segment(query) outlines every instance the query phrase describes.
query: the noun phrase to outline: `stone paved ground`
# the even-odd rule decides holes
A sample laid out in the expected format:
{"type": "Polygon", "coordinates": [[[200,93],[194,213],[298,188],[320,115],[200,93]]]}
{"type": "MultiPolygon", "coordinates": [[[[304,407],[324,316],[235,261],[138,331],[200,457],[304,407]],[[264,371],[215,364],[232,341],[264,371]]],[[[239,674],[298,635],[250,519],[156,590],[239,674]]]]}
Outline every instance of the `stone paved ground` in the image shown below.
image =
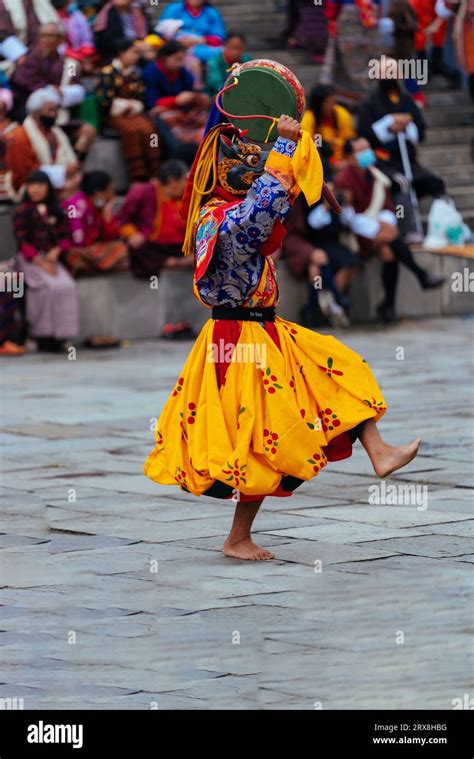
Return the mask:
{"type": "Polygon", "coordinates": [[[261,544],[274,547],[278,560],[268,563],[243,563],[222,556],[219,550],[231,520],[231,504],[182,494],[176,489],[157,486],[141,474],[142,462],[153,444],[149,421],[165,401],[190,346],[144,341],[107,355],[80,351],[76,362],[36,355],[3,362],[1,447],[4,475],[0,494],[0,639],[1,645],[0,697],[24,697],[25,708],[95,708],[274,709],[355,708],[452,709],[452,700],[468,694],[473,672],[469,656],[473,582],[472,439],[468,416],[472,406],[472,319],[452,319],[403,324],[390,330],[350,331],[343,339],[370,361],[391,409],[380,425],[389,440],[400,443],[419,433],[425,440],[419,458],[386,484],[427,486],[428,503],[369,504],[369,486],[379,484],[359,446],[351,459],[332,465],[288,500],[269,499],[255,522],[261,544]],[[395,359],[399,348],[404,348],[404,361],[395,359]]]}

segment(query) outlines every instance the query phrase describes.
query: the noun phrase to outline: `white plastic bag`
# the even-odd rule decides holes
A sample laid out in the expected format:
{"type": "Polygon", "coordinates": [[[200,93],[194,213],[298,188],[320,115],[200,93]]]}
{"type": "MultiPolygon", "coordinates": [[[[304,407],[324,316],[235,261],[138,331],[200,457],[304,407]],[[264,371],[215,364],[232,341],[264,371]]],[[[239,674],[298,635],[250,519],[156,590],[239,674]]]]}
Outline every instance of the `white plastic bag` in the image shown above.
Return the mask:
{"type": "Polygon", "coordinates": [[[423,243],[425,247],[440,248],[449,245],[462,245],[470,238],[470,232],[467,226],[463,222],[462,216],[456,208],[453,199],[446,197],[435,199],[432,204],[428,216],[428,223],[427,234],[423,243]]]}

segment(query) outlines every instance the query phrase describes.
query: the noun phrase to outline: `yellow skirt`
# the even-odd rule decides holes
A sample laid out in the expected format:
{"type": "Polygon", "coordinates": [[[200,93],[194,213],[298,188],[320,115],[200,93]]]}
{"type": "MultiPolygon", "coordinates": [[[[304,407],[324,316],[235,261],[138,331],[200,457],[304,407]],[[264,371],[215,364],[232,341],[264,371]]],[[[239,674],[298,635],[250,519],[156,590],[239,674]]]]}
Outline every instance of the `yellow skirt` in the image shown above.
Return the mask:
{"type": "Polygon", "coordinates": [[[321,335],[281,318],[277,317],[268,330],[259,322],[239,321],[240,335],[233,346],[216,339],[215,320],[208,319],[187,359],[180,376],[158,420],[155,431],[156,446],[145,461],[144,474],[158,483],[178,486],[198,496],[207,493],[221,498],[237,492],[245,496],[282,495],[281,485],[289,481],[308,481],[317,475],[327,462],[351,454],[331,455],[331,451],[360,423],[372,417],[377,422],[386,410],[385,401],[367,362],[332,336],[321,335]],[[225,380],[219,383],[217,365],[226,362],[225,380]],[[280,348],[270,335],[275,331],[280,348]]]}

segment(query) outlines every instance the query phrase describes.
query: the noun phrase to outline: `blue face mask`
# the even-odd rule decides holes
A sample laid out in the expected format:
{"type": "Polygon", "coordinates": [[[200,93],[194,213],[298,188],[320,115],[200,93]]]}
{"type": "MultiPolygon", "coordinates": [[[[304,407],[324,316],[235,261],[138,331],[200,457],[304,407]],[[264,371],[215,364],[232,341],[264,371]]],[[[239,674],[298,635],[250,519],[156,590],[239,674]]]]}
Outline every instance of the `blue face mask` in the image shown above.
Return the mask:
{"type": "Polygon", "coordinates": [[[72,15],[74,13],[80,9],[79,4],[78,2],[73,2],[72,4],[68,6],[66,10],[68,14],[72,15]]]}
{"type": "Polygon", "coordinates": [[[356,154],[356,159],[358,164],[361,168],[366,169],[375,164],[376,160],[376,156],[372,148],[368,148],[356,154]]]}

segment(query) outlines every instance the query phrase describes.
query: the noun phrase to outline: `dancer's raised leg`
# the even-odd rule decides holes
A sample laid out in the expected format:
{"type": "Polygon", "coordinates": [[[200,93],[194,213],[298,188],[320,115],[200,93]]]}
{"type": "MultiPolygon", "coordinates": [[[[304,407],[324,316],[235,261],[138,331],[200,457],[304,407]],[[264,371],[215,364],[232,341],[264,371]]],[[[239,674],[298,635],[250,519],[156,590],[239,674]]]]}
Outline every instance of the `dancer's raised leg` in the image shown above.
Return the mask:
{"type": "Polygon", "coordinates": [[[238,503],[235,510],[233,522],[230,532],[223,546],[223,553],[228,556],[244,560],[267,560],[275,557],[272,553],[254,543],[251,538],[251,528],[263,499],[252,502],[238,503]]]}
{"type": "Polygon", "coordinates": [[[416,438],[411,444],[396,446],[392,446],[386,443],[381,437],[376,424],[373,419],[365,421],[364,426],[359,438],[363,446],[367,452],[372,463],[375,473],[380,477],[385,477],[409,463],[417,455],[421,442],[421,438],[416,438]]]}

